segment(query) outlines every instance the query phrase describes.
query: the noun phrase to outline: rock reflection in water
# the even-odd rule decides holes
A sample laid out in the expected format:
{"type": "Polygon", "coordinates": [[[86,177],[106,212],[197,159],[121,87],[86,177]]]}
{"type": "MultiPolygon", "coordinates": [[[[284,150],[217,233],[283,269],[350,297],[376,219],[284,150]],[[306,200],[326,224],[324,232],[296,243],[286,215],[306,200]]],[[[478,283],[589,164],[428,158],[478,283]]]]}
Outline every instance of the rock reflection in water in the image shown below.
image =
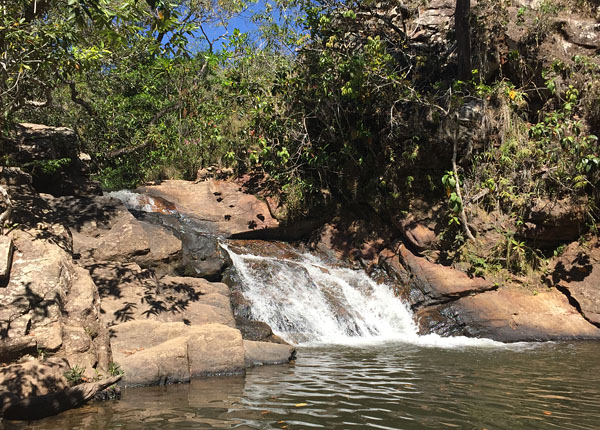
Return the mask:
{"type": "Polygon", "coordinates": [[[32,429],[36,430],[49,429],[97,429],[101,430],[120,428],[132,429],[175,428],[216,429],[231,428],[244,429],[243,420],[253,419],[251,410],[248,417],[238,413],[240,417],[239,421],[228,412],[237,405],[244,396],[245,377],[238,377],[219,377],[207,379],[195,379],[189,384],[178,384],[174,385],[125,389],[120,400],[116,401],[95,402],[78,409],[68,411],[58,416],[45,419],[37,422],[23,423],[0,422],[0,428],[9,429],[32,429]]]}
{"type": "Polygon", "coordinates": [[[426,348],[412,344],[390,342],[357,346],[332,346],[300,349],[296,363],[290,365],[268,366],[249,369],[245,377],[215,378],[193,381],[191,385],[178,385],[124,390],[122,400],[97,403],[28,425],[0,423],[0,428],[67,429],[278,429],[297,430],[316,429],[333,430],[366,429],[438,430],[443,428],[505,430],[597,430],[600,416],[600,343],[527,344],[480,347],[426,348]]]}

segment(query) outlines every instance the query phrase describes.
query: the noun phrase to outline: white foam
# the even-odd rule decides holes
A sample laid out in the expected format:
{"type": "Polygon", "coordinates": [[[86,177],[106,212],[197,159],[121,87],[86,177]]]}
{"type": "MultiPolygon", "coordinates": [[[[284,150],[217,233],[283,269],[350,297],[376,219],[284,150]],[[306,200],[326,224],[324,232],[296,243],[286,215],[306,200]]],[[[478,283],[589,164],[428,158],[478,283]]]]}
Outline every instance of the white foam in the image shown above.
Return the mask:
{"type": "Polygon", "coordinates": [[[123,202],[127,209],[130,209],[145,212],[154,212],[154,201],[152,197],[143,195],[129,190],[121,190],[117,191],[107,192],[103,195],[110,197],[115,198],[123,202]]]}
{"type": "Polygon", "coordinates": [[[359,346],[369,344],[389,342],[403,342],[425,347],[457,348],[472,347],[504,347],[508,345],[494,340],[460,336],[444,337],[435,334],[420,336],[411,311],[393,292],[391,286],[376,283],[364,271],[330,266],[312,254],[303,254],[292,260],[246,254],[237,254],[224,244],[241,279],[244,296],[250,301],[254,318],[268,323],[275,333],[289,342],[305,346],[330,344],[359,346]]]}

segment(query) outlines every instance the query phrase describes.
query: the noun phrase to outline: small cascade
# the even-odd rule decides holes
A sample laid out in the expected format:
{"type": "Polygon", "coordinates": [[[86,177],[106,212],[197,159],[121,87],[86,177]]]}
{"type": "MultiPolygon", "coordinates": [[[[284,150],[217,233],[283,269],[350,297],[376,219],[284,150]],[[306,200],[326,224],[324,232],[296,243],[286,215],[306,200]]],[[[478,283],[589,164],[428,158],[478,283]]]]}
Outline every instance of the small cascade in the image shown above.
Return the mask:
{"type": "MultiPolygon", "coordinates": [[[[487,339],[478,339],[462,337],[441,337],[435,334],[419,336],[412,312],[394,293],[390,286],[376,282],[363,271],[329,263],[312,254],[300,253],[291,246],[277,242],[239,241],[221,245],[228,253],[233,265],[233,278],[244,296],[251,304],[252,317],[269,325],[275,334],[294,344],[355,344],[385,341],[407,342],[424,346],[457,347],[468,346],[500,346],[504,344],[487,339]]],[[[169,226],[183,238],[185,251],[195,255],[198,240],[201,241],[198,252],[205,252],[207,239],[217,249],[218,236],[208,235],[210,228],[198,221],[180,215],[172,203],[160,198],[124,190],[105,194],[122,200],[128,209],[140,212],[157,212],[169,216],[160,222],[169,226]]],[[[198,260],[200,266],[206,264],[205,257],[198,260]]]]}
{"type": "Polygon", "coordinates": [[[377,283],[363,271],[331,265],[314,255],[288,252],[286,256],[263,256],[244,252],[222,243],[223,248],[228,252],[235,268],[237,280],[246,299],[250,302],[254,319],[266,322],[277,335],[292,343],[301,344],[356,344],[383,341],[407,342],[424,346],[458,347],[467,346],[499,346],[504,344],[487,339],[478,339],[463,337],[441,337],[435,334],[420,336],[410,310],[393,292],[391,286],[377,283]]]}
{"type": "Polygon", "coordinates": [[[309,254],[297,254],[292,258],[267,257],[250,254],[238,254],[224,244],[234,264],[244,296],[251,302],[254,318],[267,322],[277,334],[292,342],[350,343],[357,340],[388,340],[416,336],[416,328],[409,310],[393,293],[391,288],[384,284],[378,284],[361,271],[328,265],[317,257],[309,254]]]}
{"type": "Polygon", "coordinates": [[[122,190],[118,191],[114,191],[105,193],[105,196],[115,198],[122,201],[125,206],[130,210],[152,213],[173,214],[177,214],[177,209],[174,204],[164,199],[157,196],[153,196],[142,194],[127,190],[122,190]]]}

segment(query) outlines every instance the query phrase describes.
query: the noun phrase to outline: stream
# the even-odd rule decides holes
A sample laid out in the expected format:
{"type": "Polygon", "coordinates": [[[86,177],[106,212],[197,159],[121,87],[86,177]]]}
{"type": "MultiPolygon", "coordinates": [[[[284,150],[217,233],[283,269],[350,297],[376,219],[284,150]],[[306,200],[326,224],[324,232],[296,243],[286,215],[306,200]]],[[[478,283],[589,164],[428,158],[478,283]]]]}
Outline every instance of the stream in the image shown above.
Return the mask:
{"type": "Polygon", "coordinates": [[[124,390],[119,401],[98,402],[34,423],[0,424],[3,428],[60,429],[90,428],[97,429],[389,429],[435,429],[448,428],[471,429],[597,429],[600,418],[600,345],[596,343],[557,343],[486,346],[427,347],[401,342],[383,342],[357,346],[328,345],[299,348],[297,361],[289,365],[259,367],[248,370],[245,377],[198,379],[186,384],[124,390]]]}
{"type": "Polygon", "coordinates": [[[393,287],[373,281],[366,273],[283,244],[248,241],[221,242],[233,264],[229,279],[251,304],[253,318],[267,322],[277,335],[298,346],[297,360],[287,365],[258,367],[247,370],[245,376],[196,379],[189,384],[124,389],[120,400],[93,403],[38,422],[22,423],[0,422],[0,429],[69,429],[73,428],[124,429],[431,429],[449,428],[470,429],[599,429],[600,418],[600,343],[584,342],[528,343],[506,344],[490,340],[461,337],[419,336],[411,312],[395,295],[393,287]]]}

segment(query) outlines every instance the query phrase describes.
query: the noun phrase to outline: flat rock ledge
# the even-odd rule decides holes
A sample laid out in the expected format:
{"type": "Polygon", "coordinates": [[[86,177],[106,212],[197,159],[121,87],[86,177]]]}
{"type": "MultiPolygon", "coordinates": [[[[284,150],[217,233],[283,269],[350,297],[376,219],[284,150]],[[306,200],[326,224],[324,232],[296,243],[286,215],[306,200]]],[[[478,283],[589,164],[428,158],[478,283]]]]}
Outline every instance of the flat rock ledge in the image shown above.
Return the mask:
{"type": "Polygon", "coordinates": [[[160,385],[172,383],[189,382],[191,378],[196,377],[243,374],[245,368],[265,364],[280,364],[289,362],[293,358],[295,351],[292,346],[262,342],[244,341],[239,330],[222,324],[207,324],[196,326],[189,326],[181,322],[165,323],[154,321],[131,321],[126,323],[116,325],[111,328],[113,357],[120,365],[124,373],[122,384],[126,386],[160,385]]]}
{"type": "Polygon", "coordinates": [[[459,335],[487,338],[504,342],[568,340],[600,340],[600,328],[593,324],[598,313],[597,274],[597,247],[594,242],[587,252],[575,252],[576,246],[571,247],[556,263],[556,267],[548,286],[553,288],[537,293],[514,287],[500,287],[482,278],[471,278],[462,271],[433,263],[422,257],[418,257],[401,244],[395,252],[386,248],[379,255],[379,263],[390,276],[405,287],[400,293],[414,311],[420,334],[435,333],[445,336],[459,335]],[[564,295],[561,289],[571,293],[564,295]]]}

